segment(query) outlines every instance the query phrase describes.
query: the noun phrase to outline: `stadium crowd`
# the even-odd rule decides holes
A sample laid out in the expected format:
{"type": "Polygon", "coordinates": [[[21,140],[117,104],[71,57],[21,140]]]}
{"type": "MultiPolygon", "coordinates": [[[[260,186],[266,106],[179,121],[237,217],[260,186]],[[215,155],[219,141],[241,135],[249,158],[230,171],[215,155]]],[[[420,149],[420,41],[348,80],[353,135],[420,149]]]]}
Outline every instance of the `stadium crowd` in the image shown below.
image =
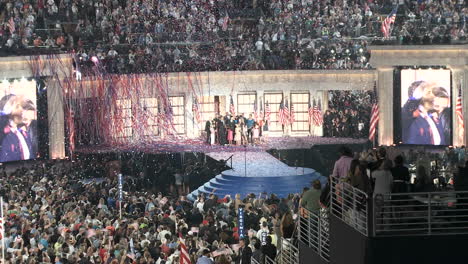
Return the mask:
{"type": "Polygon", "coordinates": [[[368,138],[370,116],[372,105],[371,98],[372,92],[364,91],[329,91],[329,97],[328,108],[323,117],[324,121],[323,128],[324,137],[343,137],[364,138],[368,138]]]}
{"type": "MultiPolygon", "coordinates": [[[[6,263],[179,263],[182,252],[182,238],[191,263],[250,263],[250,259],[254,258],[261,263],[266,256],[274,259],[277,253],[276,246],[280,237],[292,238],[295,227],[293,216],[298,210],[300,194],[293,194],[286,198],[280,199],[274,195],[260,194],[256,196],[252,194],[242,200],[238,197],[217,197],[213,195],[199,195],[194,202],[188,201],[186,196],[178,195],[174,189],[163,184],[153,185],[144,177],[135,176],[124,176],[123,193],[123,201],[120,206],[117,178],[113,169],[106,171],[99,162],[87,163],[96,171],[102,171],[92,177],[86,173],[87,169],[83,162],[57,161],[31,163],[23,166],[13,165],[14,169],[2,169],[0,181],[1,185],[1,195],[4,200],[4,231],[6,249],[5,253],[6,263]],[[236,212],[239,207],[245,208],[244,220],[245,238],[239,238],[236,212]],[[119,209],[123,212],[120,218],[119,209]]],[[[166,169],[168,164],[162,162],[159,167],[166,169]]],[[[174,176],[176,185],[178,176],[174,176]]],[[[182,172],[176,170],[174,175],[182,172]]],[[[318,208],[318,200],[314,206],[318,208]]]]}
{"type": "MultiPolygon", "coordinates": [[[[82,1],[46,1],[42,0],[26,1],[1,0],[0,5],[0,50],[5,54],[32,54],[52,52],[75,52],[79,61],[85,65],[94,56],[106,65],[107,71],[114,73],[157,71],[187,71],[269,69],[357,69],[368,68],[369,54],[366,49],[370,41],[383,37],[380,28],[382,18],[390,13],[392,7],[390,1],[360,1],[350,0],[330,1],[234,1],[230,0],[210,1],[118,1],[102,0],[90,2],[82,1]]],[[[411,44],[447,43],[451,41],[466,40],[466,23],[468,12],[463,0],[410,1],[405,0],[400,3],[392,35],[398,39],[396,43],[411,44]]]]}

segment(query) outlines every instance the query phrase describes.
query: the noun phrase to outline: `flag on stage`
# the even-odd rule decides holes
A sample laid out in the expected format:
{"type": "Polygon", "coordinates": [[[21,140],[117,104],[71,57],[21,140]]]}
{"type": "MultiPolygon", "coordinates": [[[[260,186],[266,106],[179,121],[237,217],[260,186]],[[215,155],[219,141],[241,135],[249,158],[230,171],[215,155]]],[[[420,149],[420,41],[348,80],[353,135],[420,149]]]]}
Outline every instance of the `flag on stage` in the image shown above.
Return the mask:
{"type": "MultiPolygon", "coordinates": [[[[195,96],[193,102],[192,107],[193,115],[196,122],[196,123],[200,123],[201,122],[201,118],[200,114],[198,101],[196,97],[195,96]]],[[[231,99],[232,101],[232,96],[231,99]]]]}
{"type": "Polygon", "coordinates": [[[321,109],[321,100],[319,97],[318,102],[316,106],[315,117],[317,121],[317,126],[322,126],[323,124],[323,117],[321,109]]]}
{"type": "Polygon", "coordinates": [[[230,109],[229,107],[230,111],[230,114],[233,116],[235,116],[235,108],[233,98],[231,94],[230,99],[230,109]]]}
{"type": "Polygon", "coordinates": [[[4,234],[4,222],[3,205],[3,197],[0,198],[0,202],[1,210],[0,208],[1,213],[0,218],[0,234],[1,238],[0,238],[2,241],[2,246],[4,243],[3,244],[4,234]]]}
{"type": "Polygon", "coordinates": [[[396,18],[397,11],[398,9],[398,5],[396,5],[392,10],[388,16],[382,21],[381,28],[382,33],[385,38],[389,38],[390,37],[390,33],[391,25],[395,22],[396,18]]]}
{"type": "Polygon", "coordinates": [[[309,125],[315,124],[314,119],[314,115],[315,117],[314,113],[315,101],[315,97],[313,100],[313,104],[311,104],[311,100],[309,98],[308,113],[308,119],[309,125]]]}
{"type": "Polygon", "coordinates": [[[314,126],[319,126],[318,113],[317,115],[318,111],[318,108],[317,103],[314,98],[313,113],[313,122],[314,126]]]}
{"type": "Polygon", "coordinates": [[[8,26],[10,33],[11,34],[12,34],[16,31],[15,24],[13,17],[11,17],[8,22],[8,26]]]}
{"type": "Polygon", "coordinates": [[[376,84],[374,84],[374,92],[372,109],[370,122],[369,135],[369,140],[373,141],[375,137],[376,131],[377,126],[379,121],[379,108],[378,101],[377,97],[376,84]]]}
{"type": "Polygon", "coordinates": [[[295,112],[293,102],[291,101],[290,115],[290,119],[289,120],[290,124],[293,124],[295,121],[295,112]]]}
{"type": "Polygon", "coordinates": [[[263,101],[264,100],[260,99],[260,109],[259,116],[260,120],[264,120],[263,101]]]}
{"type": "Polygon", "coordinates": [[[286,126],[289,123],[290,119],[290,111],[288,103],[288,102],[287,98],[285,101],[284,108],[285,124],[286,126]]]}
{"type": "Polygon", "coordinates": [[[458,94],[456,104],[456,114],[458,122],[458,128],[459,138],[463,143],[464,133],[464,120],[463,113],[462,94],[462,81],[460,81],[458,92],[458,94]]]}
{"type": "Polygon", "coordinates": [[[253,109],[254,113],[254,119],[257,120],[258,118],[258,110],[257,101],[255,97],[254,104],[254,111],[253,109]]]}
{"type": "Polygon", "coordinates": [[[181,234],[179,234],[180,250],[180,264],[191,264],[191,262],[187,248],[185,244],[185,238],[184,240],[181,234]]]}
{"type": "Polygon", "coordinates": [[[284,125],[286,124],[285,109],[284,105],[284,101],[282,100],[280,104],[278,112],[277,117],[278,122],[282,125],[284,125]]]}
{"type": "Polygon", "coordinates": [[[270,116],[271,112],[270,107],[268,101],[266,101],[265,108],[265,121],[269,121],[270,120],[270,116]]]}

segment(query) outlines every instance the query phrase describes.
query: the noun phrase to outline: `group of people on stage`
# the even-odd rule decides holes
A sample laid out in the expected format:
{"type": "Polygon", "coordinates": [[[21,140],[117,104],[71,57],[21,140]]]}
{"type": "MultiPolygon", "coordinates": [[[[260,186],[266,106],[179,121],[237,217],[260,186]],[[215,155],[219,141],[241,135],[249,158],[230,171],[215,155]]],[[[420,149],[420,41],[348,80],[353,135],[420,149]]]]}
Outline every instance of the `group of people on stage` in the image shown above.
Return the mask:
{"type": "Polygon", "coordinates": [[[222,146],[227,145],[235,145],[258,144],[260,143],[261,139],[265,140],[268,132],[268,121],[263,120],[263,118],[258,116],[255,118],[255,114],[251,113],[247,118],[242,114],[235,116],[227,112],[225,116],[219,115],[212,120],[208,120],[205,125],[206,139],[206,143],[213,145],[217,144],[222,146]]]}

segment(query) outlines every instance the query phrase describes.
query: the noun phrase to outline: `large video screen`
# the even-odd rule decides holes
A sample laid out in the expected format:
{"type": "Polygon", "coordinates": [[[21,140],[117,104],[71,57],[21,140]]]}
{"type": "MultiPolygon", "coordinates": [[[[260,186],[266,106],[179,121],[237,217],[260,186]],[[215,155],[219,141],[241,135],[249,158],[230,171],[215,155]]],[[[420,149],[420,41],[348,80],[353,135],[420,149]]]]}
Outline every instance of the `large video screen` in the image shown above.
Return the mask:
{"type": "Polygon", "coordinates": [[[37,157],[38,150],[37,133],[36,80],[28,80],[24,79],[4,80],[0,83],[0,162],[4,162],[33,159],[37,157]]]}
{"type": "Polygon", "coordinates": [[[450,145],[452,136],[451,95],[451,75],[450,70],[442,69],[405,69],[401,71],[401,114],[402,142],[405,144],[428,145],[450,145]]]}

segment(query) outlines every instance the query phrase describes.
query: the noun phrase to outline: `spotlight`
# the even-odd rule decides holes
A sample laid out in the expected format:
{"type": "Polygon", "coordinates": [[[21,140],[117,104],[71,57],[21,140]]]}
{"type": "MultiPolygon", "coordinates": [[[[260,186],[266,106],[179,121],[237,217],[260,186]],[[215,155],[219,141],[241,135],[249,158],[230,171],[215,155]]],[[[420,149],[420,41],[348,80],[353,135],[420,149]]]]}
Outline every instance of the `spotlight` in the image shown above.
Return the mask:
{"type": "Polygon", "coordinates": [[[330,53],[334,54],[336,52],[332,49],[330,52],[330,53]]]}
{"type": "Polygon", "coordinates": [[[359,52],[362,53],[363,51],[362,47],[361,49],[360,47],[359,52]]]}
{"type": "Polygon", "coordinates": [[[350,53],[350,50],[348,49],[347,48],[345,52],[348,54],[350,53]]]}

